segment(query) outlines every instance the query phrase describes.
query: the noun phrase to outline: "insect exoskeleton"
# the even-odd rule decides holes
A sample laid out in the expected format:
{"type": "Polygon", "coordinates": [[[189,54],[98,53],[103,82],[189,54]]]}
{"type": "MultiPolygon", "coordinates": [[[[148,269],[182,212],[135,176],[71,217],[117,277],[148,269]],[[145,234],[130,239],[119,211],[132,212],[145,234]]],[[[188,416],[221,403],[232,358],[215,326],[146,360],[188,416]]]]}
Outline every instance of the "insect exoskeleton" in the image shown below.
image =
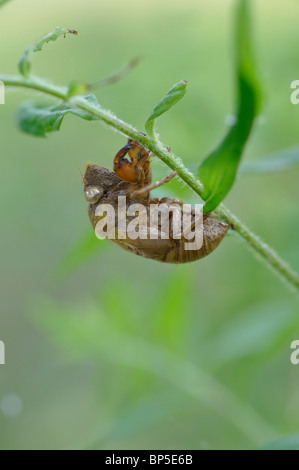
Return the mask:
{"type": "Polygon", "coordinates": [[[114,167],[118,174],[98,165],[88,164],[83,178],[85,197],[89,204],[88,209],[89,217],[96,232],[98,224],[103,219],[104,215],[99,216],[97,208],[108,204],[113,208],[115,213],[113,236],[107,233],[107,238],[115,244],[132,253],[151,259],[169,263],[184,263],[201,259],[214,251],[224,237],[228,229],[228,225],[218,220],[213,213],[202,216],[202,237],[200,247],[195,249],[186,249],[186,244],[190,239],[190,235],[198,221],[198,213],[191,207],[190,212],[190,230],[186,231],[182,225],[182,236],[178,238],[173,236],[175,215],[181,215],[183,208],[183,203],[179,200],[166,197],[161,199],[151,197],[150,190],[169,180],[169,176],[159,182],[151,184],[151,173],[149,159],[149,152],[138,143],[129,139],[128,145],[119,151],[114,160],[114,167]],[[140,206],[142,204],[143,218],[146,222],[143,227],[142,237],[136,237],[136,224],[131,227],[134,216],[129,209],[139,204],[138,216],[140,213],[140,206]],[[158,220],[158,224],[153,229],[151,216],[153,208],[162,204],[166,210],[167,218],[163,224],[162,215],[158,220]],[[120,220],[125,221],[125,232],[118,229],[120,220]],[[122,204],[119,203],[119,196],[122,196],[122,204]],[[128,151],[129,159],[124,158],[128,151]]]}

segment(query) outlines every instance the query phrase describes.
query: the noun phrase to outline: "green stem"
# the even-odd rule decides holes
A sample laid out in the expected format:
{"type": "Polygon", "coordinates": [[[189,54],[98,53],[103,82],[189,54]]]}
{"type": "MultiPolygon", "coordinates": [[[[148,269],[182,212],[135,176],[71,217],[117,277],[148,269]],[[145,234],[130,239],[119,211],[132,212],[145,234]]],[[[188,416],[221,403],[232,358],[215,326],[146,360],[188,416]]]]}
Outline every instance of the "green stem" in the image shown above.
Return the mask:
{"type": "Polygon", "coordinates": [[[6,86],[18,87],[32,89],[59,98],[63,100],[67,100],[67,87],[59,86],[53,84],[47,81],[35,76],[31,76],[30,78],[26,78],[21,76],[14,76],[0,75],[0,79],[4,84],[6,86]]]}
{"type": "MultiPolygon", "coordinates": [[[[27,78],[20,76],[12,76],[0,75],[0,79],[5,86],[22,87],[31,89],[54,96],[70,103],[73,106],[84,110],[101,120],[121,133],[138,141],[159,158],[168,166],[178,173],[179,177],[198,195],[202,197],[204,188],[202,184],[189,169],[185,167],[181,159],[172,153],[157,140],[149,138],[127,123],[121,120],[109,111],[86,101],[83,96],[79,95],[68,98],[68,91],[67,87],[58,86],[38,77],[34,76],[27,78]]],[[[221,203],[214,211],[226,221],[240,236],[248,245],[265,263],[269,267],[287,283],[287,285],[297,292],[299,292],[299,277],[277,253],[252,232],[233,214],[221,203]]]]}
{"type": "Polygon", "coordinates": [[[220,204],[215,211],[218,214],[226,221],[230,224],[233,229],[237,232],[259,258],[265,262],[275,273],[279,275],[282,280],[287,283],[292,290],[299,291],[299,277],[298,275],[270,246],[263,241],[244,224],[222,204],[220,204]]]}

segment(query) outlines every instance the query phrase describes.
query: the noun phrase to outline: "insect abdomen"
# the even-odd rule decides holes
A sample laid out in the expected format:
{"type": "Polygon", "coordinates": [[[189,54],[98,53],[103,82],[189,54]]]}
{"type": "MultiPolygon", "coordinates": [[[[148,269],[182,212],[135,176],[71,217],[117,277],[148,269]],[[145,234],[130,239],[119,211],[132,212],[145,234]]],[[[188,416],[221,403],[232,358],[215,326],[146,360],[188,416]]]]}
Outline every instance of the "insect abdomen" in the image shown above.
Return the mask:
{"type": "Polygon", "coordinates": [[[169,253],[166,258],[164,262],[173,263],[183,263],[195,261],[200,259],[208,255],[216,249],[226,234],[229,226],[216,220],[212,215],[208,215],[210,216],[205,217],[203,223],[203,242],[201,248],[197,250],[187,250],[185,247],[185,239],[181,239],[177,240],[177,249],[175,253],[169,253]]]}
{"type": "MultiPolygon", "coordinates": [[[[126,250],[143,257],[167,263],[180,264],[198,260],[208,255],[216,249],[226,234],[229,227],[228,225],[218,221],[211,213],[203,218],[203,242],[201,248],[194,250],[187,250],[185,246],[186,242],[185,238],[175,239],[170,237],[169,239],[150,239],[152,238],[143,239],[139,238],[135,239],[131,239],[128,232],[125,239],[111,239],[113,243],[126,250]]],[[[95,215],[93,206],[89,206],[89,216],[93,226],[95,229],[98,219],[95,215]]]]}

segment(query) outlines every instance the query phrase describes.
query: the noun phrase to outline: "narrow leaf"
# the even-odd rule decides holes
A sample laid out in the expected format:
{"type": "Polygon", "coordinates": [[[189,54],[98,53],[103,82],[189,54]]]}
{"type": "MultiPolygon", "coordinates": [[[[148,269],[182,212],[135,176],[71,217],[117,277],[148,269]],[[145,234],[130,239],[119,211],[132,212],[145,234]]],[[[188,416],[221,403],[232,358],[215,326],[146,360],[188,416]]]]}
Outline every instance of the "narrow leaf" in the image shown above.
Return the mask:
{"type": "Polygon", "coordinates": [[[238,319],[234,318],[230,321],[209,339],[201,345],[201,355],[208,354],[207,363],[222,367],[226,364],[235,361],[248,360],[248,357],[261,359],[272,354],[285,347],[285,342],[288,342],[288,335],[293,331],[297,330],[299,326],[298,310],[293,301],[285,301],[281,302],[273,301],[258,303],[254,304],[238,314],[238,319]],[[217,353],[218,349],[222,351],[221,358],[217,353]],[[280,315],[283,307],[284,315],[280,315]]]}
{"type": "Polygon", "coordinates": [[[248,162],[241,163],[239,170],[239,174],[261,174],[272,173],[294,169],[299,168],[299,147],[292,147],[290,148],[283,149],[271,154],[266,156],[261,159],[256,160],[248,162]]]}
{"type": "Polygon", "coordinates": [[[89,229],[60,260],[54,271],[54,276],[61,278],[65,278],[72,274],[79,268],[89,260],[93,256],[95,256],[104,249],[111,245],[106,239],[100,241],[96,236],[93,230],[89,229]]]}
{"type": "Polygon", "coordinates": [[[153,306],[152,312],[150,312],[150,317],[152,322],[153,338],[155,342],[160,341],[164,346],[177,352],[185,348],[188,319],[185,313],[190,306],[190,293],[191,273],[189,266],[185,266],[183,270],[173,273],[164,284],[153,306]]]}
{"type": "Polygon", "coordinates": [[[127,63],[118,71],[112,75],[109,76],[99,80],[97,82],[88,85],[88,89],[91,90],[101,87],[116,83],[129,73],[130,71],[138,65],[141,59],[141,57],[136,57],[127,63]]]}
{"type": "Polygon", "coordinates": [[[155,119],[162,115],[172,107],[179,101],[182,99],[186,91],[187,83],[184,79],[173,86],[156,106],[153,110],[146,122],[145,127],[147,132],[150,137],[153,137],[154,133],[154,125],[155,119]]]}
{"type": "Polygon", "coordinates": [[[10,1],[11,0],[0,0],[0,8],[10,1]]]}
{"type": "MultiPolygon", "coordinates": [[[[97,120],[97,118],[85,111],[80,109],[74,108],[65,103],[53,106],[49,106],[40,104],[36,104],[31,102],[27,102],[22,106],[17,115],[17,123],[21,130],[34,136],[45,137],[48,133],[59,130],[64,117],[66,114],[70,113],[80,117],[86,120],[97,120]]],[[[93,95],[85,96],[86,101],[95,103],[96,99],[93,95]]]]}
{"type": "Polygon", "coordinates": [[[71,82],[68,88],[68,98],[79,94],[84,94],[89,91],[91,91],[97,88],[106,86],[114,83],[122,79],[126,75],[135,67],[137,66],[141,59],[137,56],[124,66],[116,73],[108,77],[101,79],[94,83],[90,84],[85,83],[81,81],[71,81],[71,82]]]}
{"type": "MultiPolygon", "coordinates": [[[[299,169],[299,146],[295,146],[293,147],[285,148],[263,156],[251,161],[245,161],[241,162],[236,176],[266,174],[270,174],[279,172],[299,169]]],[[[197,164],[192,161],[184,161],[185,166],[193,173],[196,174],[197,164]]],[[[157,167],[155,170],[155,176],[157,180],[161,179],[164,175],[164,171],[162,167],[157,167]]],[[[183,189],[178,186],[175,191],[183,189]]],[[[168,188],[164,188],[164,192],[168,188]]],[[[171,196],[175,197],[172,193],[171,196]]],[[[159,192],[159,189],[155,191],[159,192]]]]}
{"type": "Polygon", "coordinates": [[[205,207],[205,212],[210,212],[221,202],[229,191],[233,184],[244,148],[251,131],[254,119],[258,113],[260,106],[260,90],[258,81],[256,75],[251,43],[250,36],[249,13],[249,0],[239,0],[237,15],[236,33],[235,42],[237,69],[237,100],[236,121],[232,126],[220,144],[203,162],[199,168],[198,175],[205,188],[203,198],[206,202],[205,207]]]}
{"type": "Polygon", "coordinates": [[[266,445],[259,450],[299,450],[299,434],[291,434],[293,435],[288,435],[266,445]]]}
{"type": "Polygon", "coordinates": [[[31,45],[27,47],[23,55],[20,60],[18,65],[20,73],[25,77],[29,77],[31,70],[31,60],[30,62],[31,57],[34,52],[41,51],[45,43],[52,41],[56,41],[56,39],[63,35],[70,34],[76,35],[79,33],[75,30],[73,30],[66,28],[62,28],[58,27],[53,31],[46,34],[31,45]]]}

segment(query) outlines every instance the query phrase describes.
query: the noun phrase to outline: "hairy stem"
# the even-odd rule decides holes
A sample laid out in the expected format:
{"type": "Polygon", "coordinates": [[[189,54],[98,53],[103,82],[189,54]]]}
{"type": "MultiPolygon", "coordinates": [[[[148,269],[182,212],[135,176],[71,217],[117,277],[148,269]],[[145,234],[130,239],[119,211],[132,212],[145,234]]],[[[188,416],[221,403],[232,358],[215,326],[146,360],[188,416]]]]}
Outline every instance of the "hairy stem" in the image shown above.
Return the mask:
{"type": "MultiPolygon", "coordinates": [[[[82,109],[88,112],[119,132],[138,141],[159,158],[169,167],[178,173],[178,175],[196,194],[202,197],[204,188],[202,184],[189,169],[185,167],[181,159],[172,153],[157,139],[152,139],[141,133],[131,125],[121,120],[111,112],[85,100],[83,96],[79,95],[68,98],[68,87],[58,86],[38,77],[34,76],[27,78],[20,76],[14,76],[0,75],[0,80],[7,86],[19,87],[31,89],[68,101],[74,107],[82,109]]],[[[277,253],[251,231],[233,214],[221,203],[214,211],[226,221],[240,236],[247,244],[259,257],[267,265],[286,282],[288,286],[299,293],[299,277],[277,253]]]]}
{"type": "Polygon", "coordinates": [[[220,204],[215,211],[218,214],[235,230],[253,251],[257,255],[259,259],[263,261],[293,290],[299,293],[299,277],[298,275],[272,248],[255,234],[222,204],[220,204]]]}

